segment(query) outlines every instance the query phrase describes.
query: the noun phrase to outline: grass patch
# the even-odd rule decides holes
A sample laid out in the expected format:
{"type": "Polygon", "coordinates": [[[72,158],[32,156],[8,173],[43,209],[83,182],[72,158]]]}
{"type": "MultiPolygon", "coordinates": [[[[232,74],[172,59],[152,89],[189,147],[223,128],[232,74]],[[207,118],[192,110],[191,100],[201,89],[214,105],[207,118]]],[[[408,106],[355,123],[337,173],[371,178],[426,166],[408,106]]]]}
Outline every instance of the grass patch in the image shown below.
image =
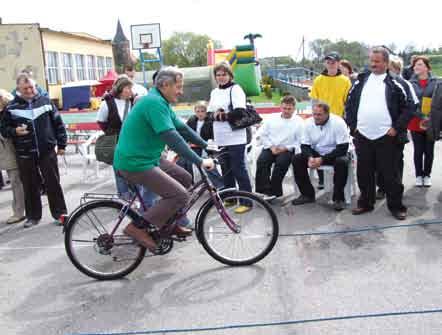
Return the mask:
{"type": "Polygon", "coordinates": [[[433,75],[438,77],[442,77],[442,65],[436,64],[434,65],[432,65],[432,71],[433,75]]]}
{"type": "Polygon", "coordinates": [[[268,103],[272,102],[277,105],[281,104],[280,103],[281,97],[279,93],[280,92],[273,92],[272,98],[270,99],[267,98],[263,92],[260,92],[262,93],[258,96],[249,97],[253,104],[254,103],[268,103]]]}

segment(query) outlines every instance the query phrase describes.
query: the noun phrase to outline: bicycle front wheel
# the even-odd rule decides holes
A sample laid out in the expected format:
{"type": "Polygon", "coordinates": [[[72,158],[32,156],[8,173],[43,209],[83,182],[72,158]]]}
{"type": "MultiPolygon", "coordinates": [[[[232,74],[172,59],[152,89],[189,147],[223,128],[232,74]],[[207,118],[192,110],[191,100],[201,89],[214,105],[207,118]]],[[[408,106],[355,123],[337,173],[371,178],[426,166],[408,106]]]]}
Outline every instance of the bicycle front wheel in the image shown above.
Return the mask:
{"type": "Polygon", "coordinates": [[[200,214],[197,226],[197,235],[201,243],[207,252],[214,258],[224,264],[232,266],[249,265],[256,263],[268,255],[273,248],[277,240],[279,232],[279,227],[277,218],[273,210],[263,199],[251,193],[233,190],[220,193],[220,197],[223,203],[219,212],[213,201],[207,203],[200,214]],[[230,221],[230,225],[225,222],[230,221]],[[231,228],[233,223],[234,229],[231,228]]]}
{"type": "Polygon", "coordinates": [[[75,267],[83,273],[91,277],[101,280],[111,280],[121,278],[133,271],[142,261],[147,250],[138,244],[131,238],[123,234],[123,230],[129,223],[137,218],[137,214],[129,209],[124,216],[123,209],[124,204],[114,201],[104,200],[90,202],[79,208],[68,221],[65,232],[65,248],[68,256],[75,267]],[[120,220],[121,220],[117,230],[112,235],[112,231],[120,220]]]}

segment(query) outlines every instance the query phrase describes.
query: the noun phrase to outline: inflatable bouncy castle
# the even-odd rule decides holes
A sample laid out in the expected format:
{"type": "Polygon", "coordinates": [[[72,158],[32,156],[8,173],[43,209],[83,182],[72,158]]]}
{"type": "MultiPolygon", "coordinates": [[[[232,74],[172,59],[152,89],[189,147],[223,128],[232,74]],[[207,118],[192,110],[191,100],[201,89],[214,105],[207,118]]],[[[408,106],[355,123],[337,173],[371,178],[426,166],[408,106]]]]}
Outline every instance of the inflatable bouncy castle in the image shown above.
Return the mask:
{"type": "Polygon", "coordinates": [[[235,79],[235,82],[241,86],[245,92],[247,96],[258,96],[260,93],[260,86],[261,74],[260,67],[256,59],[256,50],[252,44],[246,45],[240,45],[230,50],[214,50],[212,41],[208,43],[208,65],[214,65],[222,61],[227,61],[231,64],[235,79]]]}

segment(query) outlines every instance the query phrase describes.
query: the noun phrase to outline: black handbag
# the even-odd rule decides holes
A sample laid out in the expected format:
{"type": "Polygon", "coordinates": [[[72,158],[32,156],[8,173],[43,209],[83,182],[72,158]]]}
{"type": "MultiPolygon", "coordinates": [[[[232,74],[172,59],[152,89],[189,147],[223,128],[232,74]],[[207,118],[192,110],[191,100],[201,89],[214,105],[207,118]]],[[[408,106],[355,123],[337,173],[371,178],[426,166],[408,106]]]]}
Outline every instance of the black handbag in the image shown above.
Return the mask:
{"type": "Polygon", "coordinates": [[[246,103],[246,109],[234,109],[232,101],[232,90],[234,86],[230,89],[230,103],[228,107],[229,111],[227,114],[227,120],[233,130],[243,129],[254,125],[259,123],[263,120],[259,115],[254,107],[250,103],[246,103]]]}
{"type": "Polygon", "coordinates": [[[113,165],[114,153],[116,145],[118,141],[118,135],[102,135],[97,138],[95,146],[95,154],[97,161],[103,162],[109,165],[113,165]]]}

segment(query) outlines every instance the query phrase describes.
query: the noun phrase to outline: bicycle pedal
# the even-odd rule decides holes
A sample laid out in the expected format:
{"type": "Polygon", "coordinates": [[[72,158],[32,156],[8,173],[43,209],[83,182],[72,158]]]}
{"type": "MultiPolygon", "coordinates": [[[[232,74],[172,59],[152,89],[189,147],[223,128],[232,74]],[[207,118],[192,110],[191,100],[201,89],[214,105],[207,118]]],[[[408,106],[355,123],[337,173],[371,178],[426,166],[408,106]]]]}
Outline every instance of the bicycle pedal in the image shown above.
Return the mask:
{"type": "Polygon", "coordinates": [[[180,236],[174,235],[176,236],[172,237],[172,241],[173,240],[177,242],[183,242],[187,240],[186,236],[180,236]]]}

